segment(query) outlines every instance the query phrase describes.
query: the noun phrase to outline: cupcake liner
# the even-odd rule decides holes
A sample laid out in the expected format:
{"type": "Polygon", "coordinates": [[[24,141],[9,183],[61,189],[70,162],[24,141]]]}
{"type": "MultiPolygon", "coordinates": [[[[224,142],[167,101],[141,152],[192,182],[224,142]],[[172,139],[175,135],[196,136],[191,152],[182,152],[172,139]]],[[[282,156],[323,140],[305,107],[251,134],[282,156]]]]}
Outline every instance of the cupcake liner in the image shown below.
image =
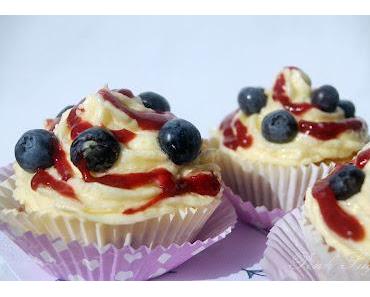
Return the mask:
{"type": "MultiPolygon", "coordinates": [[[[221,203],[198,232],[193,242],[186,242],[182,244],[172,243],[167,246],[156,245],[152,248],[143,245],[136,248],[127,244],[121,247],[111,243],[103,245],[102,241],[95,243],[88,243],[75,240],[67,242],[60,238],[55,238],[38,232],[24,231],[25,223],[31,224],[32,220],[14,224],[19,221],[6,221],[4,216],[0,225],[1,230],[24,251],[48,272],[60,279],[71,280],[145,280],[159,276],[183,263],[187,260],[223,238],[230,233],[236,222],[236,214],[230,202],[226,199],[222,199],[221,203]]],[[[8,197],[13,193],[9,188],[0,187],[1,195],[8,197]]],[[[12,172],[8,167],[0,169],[0,176],[4,175],[8,177],[12,172]]],[[[11,199],[0,199],[0,201],[7,200],[2,206],[14,206],[14,199],[12,205],[11,199]]],[[[14,186],[14,181],[10,179],[9,184],[14,186]]],[[[72,233],[74,227],[72,223],[70,232],[72,233]]],[[[16,217],[10,214],[9,218],[16,217]]]]}
{"type": "Polygon", "coordinates": [[[266,249],[262,260],[261,261],[261,267],[269,279],[274,280],[295,280],[300,281],[315,280],[319,280],[317,273],[313,266],[311,253],[306,244],[302,229],[303,225],[302,208],[297,208],[287,214],[277,222],[271,230],[267,237],[266,249]]]}
{"type": "Polygon", "coordinates": [[[228,199],[234,207],[239,219],[245,223],[264,230],[269,230],[275,223],[275,222],[285,214],[285,211],[279,209],[275,209],[270,211],[264,206],[254,207],[252,203],[248,201],[243,201],[240,196],[234,194],[230,188],[224,185],[224,197],[228,199]]]}
{"type": "Polygon", "coordinates": [[[351,281],[370,281],[370,267],[368,261],[365,262],[355,257],[345,257],[327,244],[322,236],[302,213],[303,221],[303,226],[302,231],[308,247],[311,253],[311,260],[312,264],[315,269],[319,279],[322,280],[331,280],[342,281],[346,280],[351,281]]]}
{"type": "MultiPolygon", "coordinates": [[[[125,245],[129,245],[135,249],[143,245],[152,248],[160,245],[166,247],[173,243],[181,244],[193,240],[209,217],[210,217],[220,203],[220,199],[216,199],[208,205],[202,207],[181,209],[175,212],[143,221],[130,224],[114,225],[98,223],[73,216],[34,212],[28,213],[19,210],[21,207],[12,195],[15,185],[14,176],[9,176],[0,186],[0,221],[8,223],[18,230],[18,234],[30,231],[36,234],[47,234],[52,238],[61,238],[66,242],[70,242],[76,240],[84,244],[94,243],[101,247],[109,243],[116,245],[119,248],[125,245]]],[[[9,166],[3,171],[9,173],[9,166]]]]}
{"type": "Polygon", "coordinates": [[[218,162],[222,170],[222,176],[225,183],[228,186],[245,201],[249,201],[255,206],[265,206],[268,210],[281,209],[288,211],[300,206],[303,204],[306,189],[314,185],[315,181],[324,177],[334,168],[335,163],[326,164],[326,163],[304,165],[296,167],[292,166],[288,167],[257,162],[244,161],[240,162],[233,156],[222,151],[221,149],[218,156],[218,162]]]}
{"type": "Polygon", "coordinates": [[[360,262],[353,258],[346,258],[325,243],[321,235],[304,216],[303,211],[303,207],[292,211],[277,222],[268,235],[267,246],[260,264],[268,277],[272,280],[333,280],[337,281],[344,280],[370,280],[370,269],[367,263],[360,262]]]}

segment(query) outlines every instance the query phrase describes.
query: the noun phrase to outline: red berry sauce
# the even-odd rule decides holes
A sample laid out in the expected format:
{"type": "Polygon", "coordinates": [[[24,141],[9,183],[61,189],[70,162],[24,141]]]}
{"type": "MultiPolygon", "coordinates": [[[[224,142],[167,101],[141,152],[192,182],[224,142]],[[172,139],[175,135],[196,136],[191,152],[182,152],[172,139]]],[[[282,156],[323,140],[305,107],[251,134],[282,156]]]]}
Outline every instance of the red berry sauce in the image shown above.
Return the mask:
{"type": "Polygon", "coordinates": [[[370,149],[366,149],[368,150],[363,151],[360,153],[358,155],[355,160],[355,164],[358,168],[363,169],[366,165],[368,162],[370,158],[370,149]]]}
{"type": "Polygon", "coordinates": [[[55,148],[54,157],[53,155],[54,161],[54,166],[58,173],[61,177],[63,181],[67,181],[72,177],[74,176],[72,168],[69,162],[68,162],[66,154],[61,145],[58,141],[56,141],[55,148]]]}
{"type": "Polygon", "coordinates": [[[217,177],[212,173],[201,173],[176,180],[172,173],[165,169],[161,168],[155,169],[151,171],[142,173],[116,174],[112,174],[96,177],[91,175],[84,160],[78,166],[79,169],[85,182],[95,182],[112,187],[126,189],[133,189],[148,185],[157,185],[162,189],[162,193],[148,201],[148,202],[137,208],[128,209],[123,212],[123,214],[133,214],[145,210],[151,206],[164,199],[175,196],[187,193],[194,193],[202,195],[215,196],[220,192],[221,185],[217,177]]]}
{"type": "Polygon", "coordinates": [[[328,140],[337,138],[340,134],[344,132],[349,130],[356,131],[360,131],[366,127],[366,123],[359,119],[347,119],[340,122],[313,122],[302,120],[299,121],[299,131],[306,134],[321,140],[328,140]]]}
{"type": "Polygon", "coordinates": [[[53,157],[54,161],[54,167],[57,171],[61,178],[61,180],[58,180],[51,175],[44,169],[39,169],[33,177],[31,181],[31,186],[33,190],[37,190],[41,186],[45,186],[51,188],[56,191],[62,195],[70,198],[77,199],[77,197],[73,189],[70,185],[66,183],[74,174],[72,168],[62,147],[59,142],[55,139],[55,149],[53,157]]]}
{"type": "Polygon", "coordinates": [[[135,97],[131,90],[127,89],[115,89],[117,90],[112,90],[119,93],[130,98],[134,98],[135,97]]]}
{"type": "MultiPolygon", "coordinates": [[[[78,137],[79,134],[88,129],[93,127],[94,126],[90,123],[81,119],[77,114],[77,109],[81,112],[85,111],[77,106],[71,110],[71,111],[67,119],[67,123],[71,131],[71,139],[73,140],[78,137]]],[[[115,136],[117,140],[121,143],[126,144],[132,140],[136,137],[136,134],[126,129],[123,129],[119,130],[110,130],[115,136]]]]}
{"type": "MultiPolygon", "coordinates": [[[[350,239],[354,241],[361,241],[365,236],[365,230],[356,218],[343,210],[339,205],[337,201],[334,193],[331,189],[329,183],[330,175],[324,179],[317,182],[316,183],[312,190],[312,194],[318,203],[324,220],[330,229],[338,235],[346,239],[350,239]]],[[[335,169],[337,170],[341,167],[339,166],[335,169]]]]}
{"type": "Polygon", "coordinates": [[[43,169],[39,169],[34,176],[31,181],[31,188],[35,191],[41,186],[49,187],[50,188],[54,190],[63,196],[73,199],[79,200],[78,199],[73,188],[67,183],[65,181],[56,179],[45,170],[43,169]]]}
{"type": "Polygon", "coordinates": [[[253,142],[253,138],[250,134],[249,136],[247,127],[243,125],[241,121],[238,118],[234,123],[233,120],[235,116],[239,110],[236,111],[227,116],[221,124],[219,129],[223,131],[223,144],[230,149],[235,150],[239,147],[247,148],[251,146],[253,142]]]}
{"type": "Polygon", "coordinates": [[[140,128],[144,130],[160,130],[163,125],[170,120],[176,118],[172,113],[168,112],[143,111],[138,111],[132,110],[123,105],[118,98],[116,98],[110,91],[103,89],[98,92],[103,98],[105,100],[111,103],[115,107],[123,112],[133,119],[136,120],[140,128]]]}
{"type": "Polygon", "coordinates": [[[79,108],[79,105],[76,105],[70,112],[67,118],[67,123],[71,131],[71,139],[73,140],[78,137],[79,134],[88,129],[93,127],[93,125],[86,121],[84,121],[77,115],[77,111],[84,112],[83,108],[79,108]]]}
{"type": "Polygon", "coordinates": [[[285,78],[283,73],[280,73],[277,78],[273,87],[273,94],[272,96],[275,101],[279,101],[284,107],[287,110],[293,113],[294,114],[299,115],[304,113],[314,107],[312,104],[308,103],[293,103],[288,95],[287,95],[285,90],[286,84],[285,78]]]}

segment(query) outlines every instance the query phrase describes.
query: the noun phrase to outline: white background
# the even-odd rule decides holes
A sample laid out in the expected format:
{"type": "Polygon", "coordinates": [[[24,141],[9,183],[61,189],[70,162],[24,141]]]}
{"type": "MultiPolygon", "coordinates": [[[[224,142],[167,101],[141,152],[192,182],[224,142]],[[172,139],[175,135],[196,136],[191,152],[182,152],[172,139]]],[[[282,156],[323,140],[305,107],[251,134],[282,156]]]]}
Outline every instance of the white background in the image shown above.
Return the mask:
{"type": "Polygon", "coordinates": [[[336,86],[342,97],[353,100],[356,104],[359,115],[370,120],[370,17],[257,17],[239,16],[217,17],[213,16],[183,17],[153,16],[91,17],[1,17],[0,18],[0,166],[13,160],[13,147],[22,133],[29,129],[41,127],[44,118],[54,116],[66,105],[77,102],[85,95],[93,92],[106,83],[111,87],[129,87],[136,93],[149,90],[157,91],[169,99],[174,113],[191,121],[199,127],[204,137],[209,130],[217,126],[223,116],[237,107],[236,96],[241,87],[251,85],[270,87],[275,76],[282,66],[297,65],[310,75],[314,86],[328,83],[336,86]]]}

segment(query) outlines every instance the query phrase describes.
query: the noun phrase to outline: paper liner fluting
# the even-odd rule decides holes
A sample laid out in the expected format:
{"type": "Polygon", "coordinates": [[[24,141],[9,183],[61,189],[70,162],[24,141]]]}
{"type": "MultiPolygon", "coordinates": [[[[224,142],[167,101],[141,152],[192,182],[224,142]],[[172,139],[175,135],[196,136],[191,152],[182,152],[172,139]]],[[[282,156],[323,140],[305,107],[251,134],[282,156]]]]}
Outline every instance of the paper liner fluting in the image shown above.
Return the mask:
{"type": "Polygon", "coordinates": [[[318,277],[313,265],[312,260],[311,253],[306,244],[302,229],[303,220],[301,212],[301,208],[297,208],[287,214],[277,222],[271,230],[267,237],[266,249],[262,260],[261,261],[261,266],[269,279],[274,280],[318,280],[318,277]]]}
{"type": "Polygon", "coordinates": [[[241,197],[237,195],[228,187],[224,185],[224,197],[228,199],[233,205],[237,214],[239,219],[243,222],[256,227],[260,229],[269,230],[275,223],[275,222],[285,214],[285,211],[279,209],[269,210],[264,206],[254,207],[252,203],[248,201],[243,201],[241,197]]]}
{"type": "Polygon", "coordinates": [[[281,209],[288,211],[303,205],[304,198],[306,190],[314,184],[316,180],[323,178],[333,169],[334,163],[327,164],[325,163],[305,165],[296,167],[292,166],[283,166],[268,164],[264,164],[260,162],[242,161],[220,149],[217,158],[219,164],[222,170],[222,175],[224,183],[230,187],[235,193],[241,196],[244,201],[249,201],[255,206],[265,206],[268,210],[281,209]]]}
{"type": "Polygon", "coordinates": [[[345,256],[327,244],[322,236],[302,213],[303,226],[302,231],[311,255],[311,262],[320,280],[351,281],[370,281],[370,262],[357,258],[354,256],[345,256]]]}
{"type": "MultiPolygon", "coordinates": [[[[92,243],[74,240],[65,242],[62,238],[55,238],[39,232],[24,231],[23,223],[31,224],[32,220],[26,220],[17,225],[15,221],[6,221],[7,213],[1,217],[0,229],[27,254],[31,257],[48,272],[60,279],[71,280],[145,280],[159,276],[183,263],[187,260],[223,238],[230,233],[236,222],[236,214],[228,199],[222,199],[221,203],[208,219],[206,224],[203,224],[193,241],[189,241],[181,244],[173,243],[166,246],[156,245],[151,248],[142,245],[135,248],[129,245],[109,244],[102,244],[103,240],[92,243]]],[[[14,180],[8,178],[8,186],[0,189],[1,208],[14,208],[18,206],[14,199],[8,199],[12,194],[11,188],[14,184],[14,180]]],[[[0,169],[0,178],[7,178],[12,174],[12,170],[7,167],[0,169]]],[[[17,218],[13,214],[9,218],[17,218]]],[[[72,228],[76,226],[71,226],[64,229],[72,228]]]]}
{"type": "MultiPolygon", "coordinates": [[[[118,247],[126,245],[136,248],[145,245],[151,248],[160,245],[166,247],[173,243],[181,244],[193,240],[202,227],[220,203],[220,199],[216,199],[208,205],[202,207],[181,209],[175,212],[155,218],[148,219],[144,221],[131,224],[121,225],[112,225],[93,222],[73,216],[57,215],[49,213],[41,213],[37,212],[27,213],[19,210],[22,206],[17,203],[12,195],[15,185],[14,176],[11,176],[0,184],[0,221],[6,222],[16,228],[18,233],[22,233],[30,231],[36,234],[47,234],[52,238],[60,238],[67,242],[76,240],[85,244],[94,243],[101,247],[110,242],[118,247]]],[[[8,167],[5,171],[9,173],[8,167]]]]}
{"type": "Polygon", "coordinates": [[[353,258],[348,258],[343,256],[333,248],[327,245],[321,235],[305,217],[303,213],[303,207],[290,212],[277,222],[268,235],[267,246],[260,264],[268,277],[272,280],[333,280],[337,281],[352,280],[370,280],[370,270],[369,263],[358,261],[353,258]]]}

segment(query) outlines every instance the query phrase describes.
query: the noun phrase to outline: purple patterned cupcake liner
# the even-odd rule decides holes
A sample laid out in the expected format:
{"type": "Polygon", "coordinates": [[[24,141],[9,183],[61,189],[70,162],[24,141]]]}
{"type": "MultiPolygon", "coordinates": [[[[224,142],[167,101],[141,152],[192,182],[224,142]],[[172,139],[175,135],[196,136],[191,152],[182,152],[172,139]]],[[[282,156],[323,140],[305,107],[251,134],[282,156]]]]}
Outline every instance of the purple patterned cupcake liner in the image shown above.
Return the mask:
{"type": "MultiPolygon", "coordinates": [[[[4,233],[27,254],[33,258],[43,269],[57,278],[65,280],[89,280],[93,281],[100,280],[146,280],[157,277],[175,268],[212,245],[226,237],[231,231],[235,225],[237,218],[234,208],[228,199],[222,199],[222,201],[198,234],[193,242],[187,242],[181,245],[173,244],[167,247],[159,246],[152,249],[144,246],[135,249],[130,246],[117,247],[111,244],[100,247],[95,244],[83,244],[77,241],[67,243],[59,238],[55,239],[44,234],[40,235],[30,232],[20,234],[18,229],[6,223],[0,223],[0,230],[4,233]]],[[[13,174],[10,166],[0,168],[0,180],[3,181],[13,174]]]]}
{"type": "Polygon", "coordinates": [[[264,206],[254,207],[250,201],[243,201],[241,197],[233,193],[232,189],[224,185],[224,196],[231,202],[234,207],[239,219],[243,222],[258,228],[258,229],[269,230],[279,219],[285,215],[285,211],[277,208],[270,211],[264,206]]]}

